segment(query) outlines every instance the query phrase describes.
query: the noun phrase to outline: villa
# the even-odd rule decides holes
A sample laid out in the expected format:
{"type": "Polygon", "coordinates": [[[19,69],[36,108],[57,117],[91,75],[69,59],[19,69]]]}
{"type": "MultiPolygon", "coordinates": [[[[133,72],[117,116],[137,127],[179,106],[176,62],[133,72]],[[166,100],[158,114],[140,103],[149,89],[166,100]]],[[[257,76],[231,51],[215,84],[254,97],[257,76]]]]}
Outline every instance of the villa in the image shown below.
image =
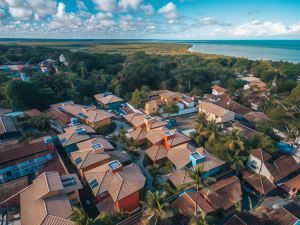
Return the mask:
{"type": "Polygon", "coordinates": [[[73,174],[61,176],[56,171],[44,173],[37,177],[30,186],[20,193],[21,217],[22,225],[46,225],[55,224],[74,225],[74,223],[69,220],[69,216],[72,211],[72,206],[78,206],[79,202],[80,202],[79,197],[78,190],[82,188],[82,185],[77,176],[78,175],[73,174]]]}
{"type": "Polygon", "coordinates": [[[88,183],[96,200],[96,205],[98,209],[102,209],[99,211],[106,211],[111,212],[116,211],[123,210],[131,212],[139,208],[139,201],[140,199],[139,194],[140,190],[144,187],[146,179],[136,164],[131,164],[124,167],[118,160],[113,160],[103,165],[97,167],[84,173],[84,176],[88,183]]]}
{"type": "Polygon", "coordinates": [[[215,121],[218,123],[225,123],[225,122],[234,120],[234,114],[233,112],[226,109],[215,104],[208,102],[203,102],[199,104],[199,112],[205,113],[207,117],[207,120],[212,121],[214,120],[215,121]]]}
{"type": "Polygon", "coordinates": [[[121,105],[125,103],[125,100],[109,92],[105,92],[100,94],[94,95],[95,100],[99,103],[98,104],[102,106],[103,108],[111,110],[119,108],[121,105]]]}

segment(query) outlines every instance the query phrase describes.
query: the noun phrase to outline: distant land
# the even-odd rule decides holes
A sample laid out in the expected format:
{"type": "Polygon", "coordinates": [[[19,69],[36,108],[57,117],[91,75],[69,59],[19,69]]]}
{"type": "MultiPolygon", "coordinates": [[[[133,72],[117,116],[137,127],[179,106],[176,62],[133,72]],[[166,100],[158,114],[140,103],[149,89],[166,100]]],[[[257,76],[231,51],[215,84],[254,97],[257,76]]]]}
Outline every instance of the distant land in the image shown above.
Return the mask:
{"type": "Polygon", "coordinates": [[[286,61],[296,63],[300,63],[300,40],[168,40],[146,39],[14,39],[4,38],[0,40],[0,44],[16,44],[25,45],[29,44],[36,45],[42,45],[46,44],[50,47],[65,47],[86,50],[94,52],[116,53],[129,54],[136,51],[144,51],[150,54],[160,54],[164,55],[169,54],[173,55],[176,54],[199,53],[213,55],[221,55],[247,58],[253,60],[261,60],[286,61]],[[182,44],[179,48],[177,44],[182,44]]]}

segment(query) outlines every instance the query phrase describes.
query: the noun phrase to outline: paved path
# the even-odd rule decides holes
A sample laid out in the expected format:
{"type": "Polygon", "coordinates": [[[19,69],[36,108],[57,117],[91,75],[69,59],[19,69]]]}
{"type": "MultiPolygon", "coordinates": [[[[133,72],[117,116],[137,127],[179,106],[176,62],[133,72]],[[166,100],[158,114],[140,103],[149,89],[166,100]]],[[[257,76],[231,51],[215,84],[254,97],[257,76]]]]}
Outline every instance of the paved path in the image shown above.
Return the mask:
{"type": "Polygon", "coordinates": [[[140,150],[138,151],[139,155],[139,159],[136,162],[137,165],[143,170],[144,174],[146,177],[146,186],[148,190],[153,190],[155,189],[152,184],[153,182],[153,178],[149,171],[145,168],[143,164],[145,152],[144,150],[140,150]]]}

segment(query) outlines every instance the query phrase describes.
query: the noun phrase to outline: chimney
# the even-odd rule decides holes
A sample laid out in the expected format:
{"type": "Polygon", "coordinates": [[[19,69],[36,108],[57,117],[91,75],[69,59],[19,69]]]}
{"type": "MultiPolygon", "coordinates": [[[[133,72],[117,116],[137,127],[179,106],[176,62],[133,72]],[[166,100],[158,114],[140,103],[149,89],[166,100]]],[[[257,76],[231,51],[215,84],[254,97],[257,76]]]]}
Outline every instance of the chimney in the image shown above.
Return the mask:
{"type": "Polygon", "coordinates": [[[47,147],[50,152],[54,152],[55,149],[53,140],[51,136],[48,136],[44,137],[44,142],[47,146],[47,147]]]}
{"type": "Polygon", "coordinates": [[[104,151],[104,146],[100,143],[96,143],[92,145],[92,148],[93,152],[98,153],[103,153],[104,151]]]}
{"type": "Polygon", "coordinates": [[[94,105],[86,105],[88,106],[84,106],[82,109],[82,113],[83,112],[95,111],[96,110],[96,106],[94,105]]]}
{"type": "Polygon", "coordinates": [[[76,128],[76,131],[75,131],[77,135],[85,135],[86,133],[86,132],[84,128],[76,128]]]}
{"type": "Polygon", "coordinates": [[[203,163],[205,161],[206,157],[205,155],[200,153],[201,152],[194,151],[196,152],[191,153],[189,159],[191,160],[192,164],[194,167],[201,163],[203,163]]]}
{"type": "Polygon", "coordinates": [[[170,131],[166,131],[163,135],[163,138],[166,150],[169,151],[171,147],[169,143],[167,142],[170,140],[174,138],[174,134],[170,131]]]}
{"type": "Polygon", "coordinates": [[[154,118],[150,116],[146,116],[144,119],[144,124],[145,122],[147,131],[151,130],[151,127],[154,121],[154,118]]]}
{"type": "Polygon", "coordinates": [[[108,165],[111,171],[114,173],[119,172],[117,171],[122,171],[123,167],[121,163],[117,160],[115,160],[110,162],[109,161],[108,165]]]}

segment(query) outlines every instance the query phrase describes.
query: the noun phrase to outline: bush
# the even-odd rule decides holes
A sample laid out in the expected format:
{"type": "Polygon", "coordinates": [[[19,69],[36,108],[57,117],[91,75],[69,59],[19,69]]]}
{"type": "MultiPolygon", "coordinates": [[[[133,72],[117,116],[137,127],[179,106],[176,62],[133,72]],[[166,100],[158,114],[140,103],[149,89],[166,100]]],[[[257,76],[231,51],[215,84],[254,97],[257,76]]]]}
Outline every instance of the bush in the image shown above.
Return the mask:
{"type": "Polygon", "coordinates": [[[101,135],[106,136],[112,133],[113,133],[116,128],[116,125],[113,121],[111,124],[105,125],[100,127],[96,129],[97,134],[101,135]]]}

